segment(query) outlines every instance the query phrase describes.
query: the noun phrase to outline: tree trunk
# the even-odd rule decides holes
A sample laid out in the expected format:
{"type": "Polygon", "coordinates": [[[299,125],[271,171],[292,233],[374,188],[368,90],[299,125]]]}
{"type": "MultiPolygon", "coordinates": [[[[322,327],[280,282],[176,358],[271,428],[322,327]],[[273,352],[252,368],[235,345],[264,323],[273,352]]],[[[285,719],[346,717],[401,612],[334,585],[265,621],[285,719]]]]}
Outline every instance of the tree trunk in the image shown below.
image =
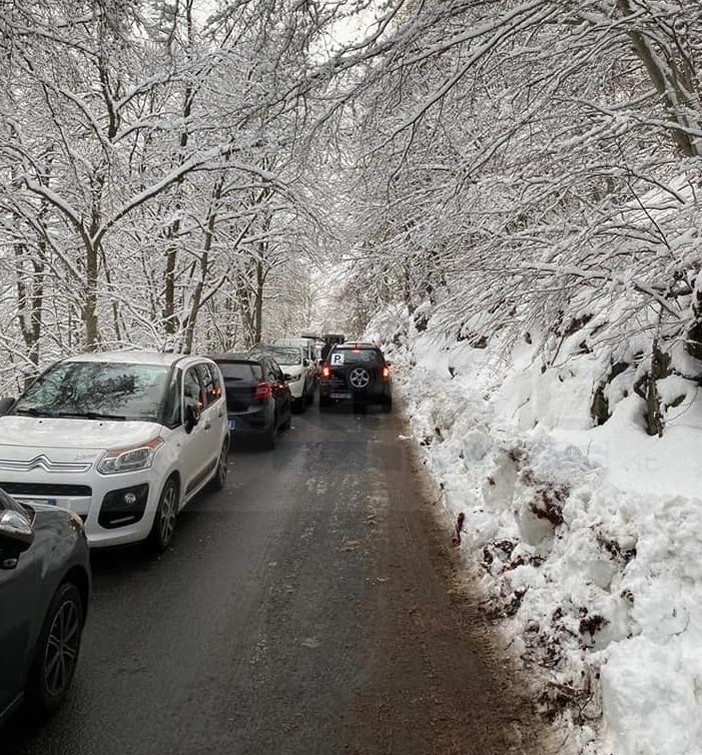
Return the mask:
{"type": "MultiPolygon", "coordinates": [[[[643,63],[653,84],[661,97],[670,116],[673,121],[684,127],[691,126],[684,112],[685,107],[691,108],[690,98],[691,92],[685,91],[685,81],[679,80],[676,68],[672,66],[667,70],[660,64],[659,58],[655,55],[643,33],[636,28],[630,28],[627,32],[637,55],[643,63]]],[[[674,141],[684,156],[696,156],[698,152],[697,148],[690,135],[684,129],[673,129],[672,134],[674,141]]],[[[630,0],[617,0],[617,5],[620,11],[625,18],[635,14],[630,5],[630,0]]]]}
{"type": "Polygon", "coordinates": [[[195,290],[187,323],[184,344],[184,353],[191,353],[194,337],[195,326],[202,301],[202,295],[209,268],[209,256],[214,238],[218,212],[223,189],[225,173],[221,173],[213,188],[206,226],[203,248],[203,253],[200,259],[200,277],[195,290]]]}
{"type": "MultiPolygon", "coordinates": [[[[262,335],[263,305],[264,288],[266,275],[265,274],[263,251],[256,262],[256,282],[255,305],[254,333],[255,339],[255,343],[260,343],[262,335]]],[[[263,243],[260,247],[264,247],[263,243]]]]}
{"type": "Polygon", "coordinates": [[[85,346],[87,351],[96,351],[99,344],[99,329],[97,308],[98,302],[98,250],[91,244],[86,247],[85,257],[86,269],[86,281],[85,296],[82,311],[82,316],[85,329],[85,346]]]}

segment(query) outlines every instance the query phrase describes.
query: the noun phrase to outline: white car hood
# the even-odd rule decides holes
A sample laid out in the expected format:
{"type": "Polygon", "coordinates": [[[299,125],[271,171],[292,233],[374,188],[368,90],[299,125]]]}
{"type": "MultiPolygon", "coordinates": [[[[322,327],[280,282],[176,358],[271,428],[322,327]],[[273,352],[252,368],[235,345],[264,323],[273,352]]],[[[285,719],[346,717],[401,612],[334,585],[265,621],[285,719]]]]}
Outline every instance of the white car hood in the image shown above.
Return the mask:
{"type": "Polygon", "coordinates": [[[302,365],[284,365],[286,366],[281,365],[282,372],[289,374],[293,376],[299,375],[303,373],[305,369],[302,365]]]}
{"type": "Polygon", "coordinates": [[[127,447],[148,441],[159,434],[160,427],[157,423],[140,421],[105,421],[84,419],[52,418],[38,418],[27,416],[11,415],[0,417],[0,457],[30,458],[40,451],[50,452],[53,458],[65,457],[95,458],[96,453],[111,449],[127,447]]]}

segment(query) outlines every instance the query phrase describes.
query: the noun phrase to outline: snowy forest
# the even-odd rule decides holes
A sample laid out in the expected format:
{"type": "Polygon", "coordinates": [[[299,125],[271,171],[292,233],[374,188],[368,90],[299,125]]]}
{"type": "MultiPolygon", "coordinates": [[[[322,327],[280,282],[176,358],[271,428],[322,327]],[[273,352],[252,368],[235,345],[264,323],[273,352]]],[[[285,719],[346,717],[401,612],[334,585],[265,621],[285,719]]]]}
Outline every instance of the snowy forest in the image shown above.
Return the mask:
{"type": "MultiPolygon", "coordinates": [[[[333,0],[145,1],[2,0],[0,15],[3,66],[0,70],[0,346],[2,369],[28,377],[60,354],[135,343],[159,348],[223,350],[287,328],[309,326],[329,288],[328,270],[343,271],[332,300],[356,333],[383,304],[404,301],[419,319],[436,315],[455,336],[481,344],[499,329],[542,341],[545,362],[558,359],[562,338],[583,327],[582,349],[606,352],[614,369],[602,386],[626,369],[638,370],[639,391],[651,393],[651,433],[662,429],[663,411],[655,397],[655,376],[669,371],[672,351],[699,354],[698,233],[702,8],[691,0],[491,0],[333,0]]],[[[593,416],[606,418],[606,398],[601,390],[593,416]]]]}
{"type": "Polygon", "coordinates": [[[0,395],[15,394],[53,360],[84,351],[138,346],[183,352],[220,353],[330,322],[356,337],[375,330],[392,360],[409,368],[397,381],[408,397],[408,414],[452,515],[468,513],[471,545],[497,586],[496,614],[514,619],[534,663],[550,669],[580,725],[604,718],[622,736],[622,752],[699,753],[699,646],[702,635],[702,593],[698,453],[702,417],[697,393],[702,382],[702,211],[702,3],[696,0],[0,0],[0,395]],[[631,733],[646,726],[658,698],[641,693],[639,710],[627,695],[658,684],[683,724],[662,720],[660,732],[677,731],[680,742],[647,748],[631,733]]]}

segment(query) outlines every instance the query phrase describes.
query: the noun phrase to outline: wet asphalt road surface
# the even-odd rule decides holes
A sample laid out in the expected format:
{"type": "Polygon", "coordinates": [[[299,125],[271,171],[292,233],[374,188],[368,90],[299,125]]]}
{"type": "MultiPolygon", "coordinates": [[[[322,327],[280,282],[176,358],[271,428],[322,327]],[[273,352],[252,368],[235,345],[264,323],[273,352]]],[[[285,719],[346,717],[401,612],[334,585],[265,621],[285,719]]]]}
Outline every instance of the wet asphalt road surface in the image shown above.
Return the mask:
{"type": "Polygon", "coordinates": [[[456,588],[449,532],[436,525],[430,493],[425,492],[409,433],[400,416],[377,413],[358,415],[341,408],[320,414],[316,406],[293,418],[293,429],[281,435],[273,452],[239,450],[230,455],[230,474],[225,491],[201,495],[180,515],[173,547],[157,558],[142,546],[93,554],[93,593],[75,682],[65,706],[48,722],[38,725],[27,710],[19,713],[0,734],[0,755],[100,755],[213,753],[224,755],[376,755],[543,754],[548,750],[514,670],[497,651],[475,600],[456,588]]]}

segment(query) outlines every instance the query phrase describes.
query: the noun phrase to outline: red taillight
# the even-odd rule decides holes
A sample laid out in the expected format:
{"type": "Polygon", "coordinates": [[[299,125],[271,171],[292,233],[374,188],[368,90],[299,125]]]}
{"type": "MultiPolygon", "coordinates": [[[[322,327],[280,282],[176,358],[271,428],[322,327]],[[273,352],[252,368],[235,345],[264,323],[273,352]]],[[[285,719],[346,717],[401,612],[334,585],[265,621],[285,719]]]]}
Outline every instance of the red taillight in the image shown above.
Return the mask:
{"type": "Polygon", "coordinates": [[[253,401],[264,401],[269,400],[272,396],[272,388],[269,382],[261,382],[256,385],[253,397],[253,401]]]}
{"type": "Polygon", "coordinates": [[[391,376],[391,370],[389,366],[387,365],[383,365],[381,374],[383,380],[390,380],[391,376]]]}
{"type": "Polygon", "coordinates": [[[322,380],[327,380],[331,378],[332,371],[331,367],[328,365],[324,365],[322,369],[321,376],[322,380]]]}

